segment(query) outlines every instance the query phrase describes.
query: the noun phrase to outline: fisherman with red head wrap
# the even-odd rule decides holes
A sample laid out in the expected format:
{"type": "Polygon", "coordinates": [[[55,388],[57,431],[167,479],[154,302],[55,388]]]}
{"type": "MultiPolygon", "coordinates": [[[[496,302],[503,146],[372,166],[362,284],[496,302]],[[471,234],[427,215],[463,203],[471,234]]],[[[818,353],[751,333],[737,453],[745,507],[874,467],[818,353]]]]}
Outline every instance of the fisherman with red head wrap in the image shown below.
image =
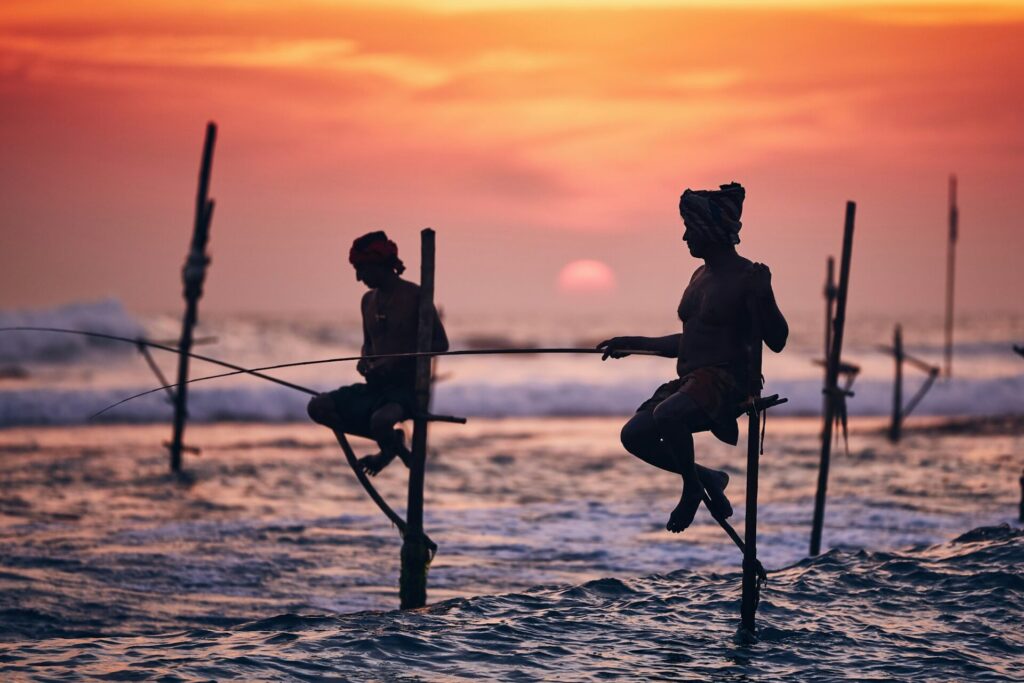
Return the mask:
{"type": "MultiPolygon", "coordinates": [[[[415,359],[377,359],[360,361],[356,368],[365,378],[366,382],[347,386],[316,396],[309,402],[308,413],[315,422],[349,433],[376,440],[381,453],[360,458],[360,464],[367,473],[375,476],[397,456],[407,461],[408,452],[404,443],[404,433],[394,425],[412,416],[414,407],[415,359]]],[[[420,286],[400,277],[406,268],[398,256],[398,246],[382,231],[374,231],[355,239],[349,252],[349,262],[354,267],[356,279],[370,288],[361,301],[363,336],[362,356],[415,352],[417,348],[417,333],[420,286]]],[[[442,324],[435,311],[433,350],[448,350],[448,341],[442,324]]]]}
{"type": "Polygon", "coordinates": [[[716,190],[685,190],[678,206],[685,226],[683,238],[692,256],[704,261],[690,279],[677,310],[684,331],[663,337],[616,337],[601,342],[604,358],[628,356],[627,350],[647,350],[675,359],[678,378],[661,385],[621,430],[621,440],[627,451],[653,465],[682,476],[684,490],[665,527],[676,534],[690,526],[706,490],[711,514],[721,520],[733,513],[724,491],[729,479],[727,473],[700,466],[695,461],[693,433],[710,430],[717,438],[733,445],[737,444],[736,406],[760,389],[759,364],[750,363],[754,348],[759,361],[762,340],[772,351],[781,352],[788,338],[788,325],[776,303],[767,266],[749,261],[737,253],[745,189],[735,181],[716,190]]]}

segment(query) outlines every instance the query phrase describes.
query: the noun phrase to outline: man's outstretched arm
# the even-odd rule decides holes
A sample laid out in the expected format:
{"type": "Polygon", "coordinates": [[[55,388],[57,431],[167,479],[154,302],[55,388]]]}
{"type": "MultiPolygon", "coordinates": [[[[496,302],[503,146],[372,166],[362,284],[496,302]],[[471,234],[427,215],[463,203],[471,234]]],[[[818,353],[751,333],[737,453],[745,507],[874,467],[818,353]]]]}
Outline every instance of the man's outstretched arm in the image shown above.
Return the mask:
{"type": "Polygon", "coordinates": [[[610,338],[598,344],[596,348],[604,352],[603,360],[609,357],[616,358],[621,358],[629,355],[628,351],[651,351],[662,357],[677,358],[682,333],[678,333],[661,337],[624,336],[610,338]]]}

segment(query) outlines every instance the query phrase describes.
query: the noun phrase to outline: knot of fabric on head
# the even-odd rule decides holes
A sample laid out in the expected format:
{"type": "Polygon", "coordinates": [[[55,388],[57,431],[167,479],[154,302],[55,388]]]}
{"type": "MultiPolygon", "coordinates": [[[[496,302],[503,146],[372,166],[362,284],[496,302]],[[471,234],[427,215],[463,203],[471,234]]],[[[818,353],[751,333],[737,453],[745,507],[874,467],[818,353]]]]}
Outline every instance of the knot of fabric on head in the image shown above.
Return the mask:
{"type": "Polygon", "coordinates": [[[405,271],[404,263],[398,257],[398,248],[395,242],[391,241],[384,231],[374,231],[358,238],[353,242],[349,255],[349,260],[352,265],[357,268],[364,265],[380,265],[392,267],[399,274],[405,271]]]}
{"type": "Polygon", "coordinates": [[[680,214],[689,230],[693,231],[711,243],[735,245],[740,243],[739,232],[742,226],[741,217],[745,191],[741,184],[734,182],[720,186],[720,190],[685,190],[680,199],[679,206],[680,214]]]}

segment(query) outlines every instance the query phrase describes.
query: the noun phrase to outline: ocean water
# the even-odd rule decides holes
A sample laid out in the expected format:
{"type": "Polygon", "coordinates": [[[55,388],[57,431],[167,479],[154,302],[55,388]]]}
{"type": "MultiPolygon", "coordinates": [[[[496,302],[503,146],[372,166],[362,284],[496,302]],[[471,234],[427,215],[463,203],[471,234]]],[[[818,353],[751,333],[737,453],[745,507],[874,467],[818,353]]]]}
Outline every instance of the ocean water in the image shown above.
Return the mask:
{"type": "MultiPolygon", "coordinates": [[[[356,483],[329,434],[312,425],[233,423],[197,425],[187,433],[203,455],[186,457],[186,482],[167,475],[166,425],[26,427],[0,430],[0,678],[7,680],[574,680],[674,678],[700,680],[1019,680],[1024,671],[1024,536],[1016,523],[1024,439],[1015,428],[977,433],[916,429],[897,447],[882,438],[879,420],[855,417],[848,456],[840,446],[833,461],[822,556],[806,559],[818,455],[818,421],[811,418],[770,418],[760,477],[759,552],[770,576],[759,611],[760,642],[737,645],[741,555],[703,509],[686,533],[671,535],[662,527],[679,494],[678,479],[624,454],[615,441],[621,418],[478,418],[465,425],[434,425],[427,476],[426,525],[440,549],[429,573],[429,608],[407,614],[397,610],[399,537],[356,483]]],[[[698,436],[700,461],[729,472],[737,529],[743,526],[744,450],[698,436]]],[[[406,474],[397,463],[379,476],[376,485],[401,513],[406,474]]],[[[356,451],[367,452],[370,443],[356,439],[356,451]]]]}
{"type": "MultiPolygon", "coordinates": [[[[770,412],[760,474],[759,555],[770,575],[760,606],[758,643],[737,643],[741,555],[704,510],[682,535],[668,534],[663,526],[679,495],[679,480],[622,452],[617,433],[633,407],[672,374],[671,361],[638,357],[603,363],[594,357],[448,358],[440,363],[435,410],[470,416],[469,425],[432,424],[426,495],[426,530],[441,547],[429,574],[429,607],[404,613],[397,610],[399,535],[365,497],[329,433],[305,420],[303,395],[248,377],[195,385],[186,440],[202,454],[186,454],[184,480],[167,474],[168,406],[160,393],[125,405],[93,423],[86,416],[118,398],[156,384],[133,347],[40,332],[0,334],[0,680],[736,680],[1024,680],[1024,536],[1017,521],[1024,448],[1024,362],[1009,349],[1024,338],[1021,320],[1009,317],[971,323],[958,333],[957,378],[935,385],[898,446],[884,439],[892,362],[873,348],[891,333],[890,320],[860,321],[851,330],[848,358],[860,364],[848,447],[834,446],[822,556],[806,558],[820,445],[819,331],[814,320],[794,320],[790,348],[766,363],[767,391],[786,393],[791,403],[770,412]]],[[[200,351],[246,365],[350,354],[359,345],[351,324],[318,317],[211,316],[198,333],[217,338],[200,351]]],[[[505,344],[583,345],[618,332],[671,332],[671,322],[637,319],[621,331],[598,321],[515,320],[507,323],[451,319],[453,347],[505,344]]],[[[47,325],[174,339],[177,316],[135,316],[110,301],[51,310],[0,313],[0,325],[47,325]]],[[[698,435],[698,460],[729,472],[736,528],[743,529],[745,451],[698,435]]],[[[340,364],[281,372],[290,381],[325,389],[355,379],[354,368],[340,364]]],[[[934,320],[904,327],[911,352],[939,361],[941,330],[934,320]]],[[[406,473],[398,462],[379,476],[375,484],[401,514],[406,473]]],[[[370,452],[371,443],[354,438],[357,452],[370,452]]],[[[908,371],[908,394],[921,381],[908,371]]],[[[156,357],[170,375],[174,359],[156,357]]],[[[218,371],[196,362],[194,373],[218,371]]]]}

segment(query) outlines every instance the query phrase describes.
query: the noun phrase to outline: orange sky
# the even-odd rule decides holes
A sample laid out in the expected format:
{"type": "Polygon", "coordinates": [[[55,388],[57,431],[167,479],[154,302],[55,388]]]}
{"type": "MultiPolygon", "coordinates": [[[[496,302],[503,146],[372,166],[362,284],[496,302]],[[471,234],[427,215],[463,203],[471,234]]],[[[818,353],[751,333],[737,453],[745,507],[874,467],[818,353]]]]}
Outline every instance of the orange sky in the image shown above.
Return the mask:
{"type": "Polygon", "coordinates": [[[843,202],[852,197],[859,205],[851,304],[854,310],[941,310],[947,174],[955,170],[961,177],[960,299],[965,309],[1023,310],[1019,258],[1024,248],[1018,217],[1024,201],[1024,12],[1017,3],[996,3],[980,9],[947,3],[881,8],[860,3],[722,3],[605,3],[597,10],[572,2],[547,10],[535,3],[411,2],[374,10],[366,2],[137,2],[97,0],[69,10],[64,2],[7,0],[0,9],[0,222],[0,307],[28,307],[113,295],[139,310],[180,308],[179,271],[190,234],[195,180],[204,122],[213,118],[221,126],[211,191],[218,203],[210,240],[214,259],[203,306],[224,310],[349,310],[360,291],[344,261],[352,237],[379,226],[396,235],[415,274],[417,229],[428,224],[439,230],[439,296],[449,308],[521,311],[588,304],[556,295],[557,273],[572,259],[598,259],[612,266],[620,289],[596,298],[611,309],[672,310],[694,264],[681,244],[677,202],[681,189],[738,180],[748,187],[740,252],[772,264],[780,297],[790,309],[818,309],[825,255],[839,250],[843,202]]]}

